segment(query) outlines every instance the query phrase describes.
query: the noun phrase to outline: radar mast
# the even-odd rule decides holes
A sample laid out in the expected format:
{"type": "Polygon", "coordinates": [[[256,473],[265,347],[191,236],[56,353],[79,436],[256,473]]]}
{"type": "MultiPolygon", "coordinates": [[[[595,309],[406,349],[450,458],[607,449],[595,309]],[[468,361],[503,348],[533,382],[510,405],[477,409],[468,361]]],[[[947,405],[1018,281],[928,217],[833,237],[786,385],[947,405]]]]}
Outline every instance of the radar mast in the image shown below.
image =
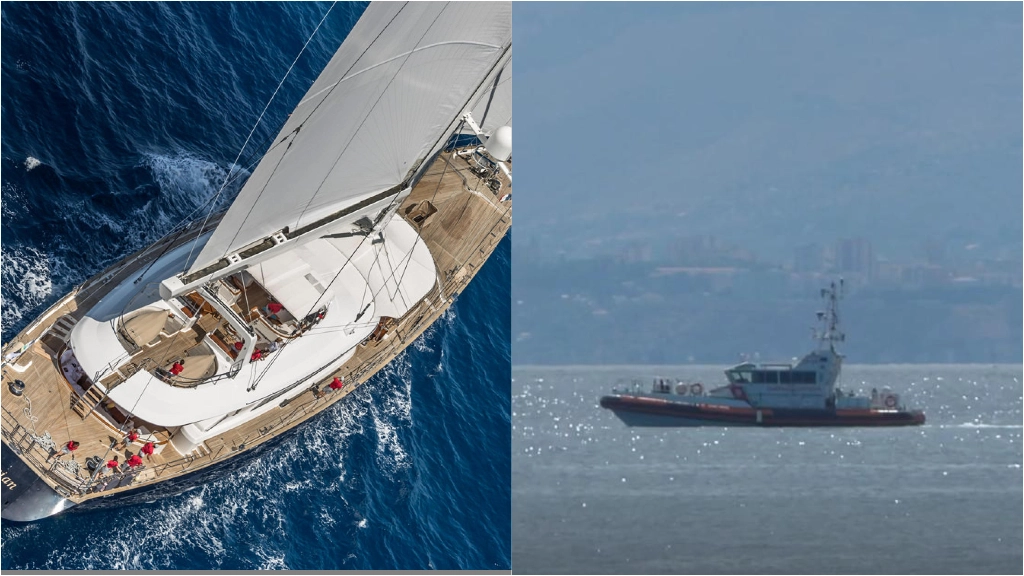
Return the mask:
{"type": "Polygon", "coordinates": [[[828,288],[821,288],[821,296],[826,304],[826,310],[817,312],[817,317],[821,327],[813,330],[814,338],[821,342],[821,347],[825,349],[826,341],[831,352],[836,353],[836,342],[845,342],[845,335],[839,328],[838,301],[845,295],[844,280],[840,277],[838,286],[834,280],[828,288]]]}

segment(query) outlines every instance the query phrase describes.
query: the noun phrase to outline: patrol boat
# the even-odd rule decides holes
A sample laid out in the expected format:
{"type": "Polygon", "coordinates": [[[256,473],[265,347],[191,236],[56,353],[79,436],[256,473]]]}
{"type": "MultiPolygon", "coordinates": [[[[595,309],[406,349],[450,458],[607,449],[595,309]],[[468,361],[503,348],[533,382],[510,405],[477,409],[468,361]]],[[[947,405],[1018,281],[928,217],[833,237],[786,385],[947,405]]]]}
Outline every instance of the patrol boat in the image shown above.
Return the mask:
{"type": "Polygon", "coordinates": [[[184,222],[155,244],[116,263],[62,297],[3,347],[0,419],[2,423],[2,519],[33,521],[77,506],[142,492],[167,491],[189,475],[194,482],[214,467],[252,451],[341,401],[413,343],[451,304],[486,261],[511,225],[511,5],[506,2],[371,3],[285,124],[228,209],[184,222]]]}
{"type": "Polygon", "coordinates": [[[771,426],[833,427],[852,426],[903,426],[924,424],[925,416],[923,411],[906,409],[899,395],[886,388],[872,390],[870,396],[842,390],[836,385],[844,358],[835,347],[846,338],[839,328],[838,302],[843,294],[843,280],[821,290],[821,296],[827,302],[826,310],[816,313],[822,325],[814,334],[820,346],[794,364],[744,362],[725,371],[728,383],[705,392],[703,383],[656,378],[650,392],[643,392],[641,383],[635,381],[626,390],[613,390],[612,394],[601,398],[600,405],[610,410],[628,426],[771,426]]]}

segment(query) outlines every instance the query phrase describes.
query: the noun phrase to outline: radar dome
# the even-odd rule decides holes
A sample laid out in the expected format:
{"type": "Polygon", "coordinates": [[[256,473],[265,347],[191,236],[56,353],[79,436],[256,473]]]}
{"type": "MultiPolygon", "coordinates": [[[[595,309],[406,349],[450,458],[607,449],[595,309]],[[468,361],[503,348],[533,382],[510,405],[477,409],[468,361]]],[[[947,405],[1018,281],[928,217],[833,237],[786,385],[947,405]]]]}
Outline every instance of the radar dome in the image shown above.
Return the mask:
{"type": "Polygon", "coordinates": [[[509,126],[502,126],[493,131],[486,141],[485,146],[489,154],[498,161],[506,161],[510,158],[512,150],[512,128],[509,126]]]}

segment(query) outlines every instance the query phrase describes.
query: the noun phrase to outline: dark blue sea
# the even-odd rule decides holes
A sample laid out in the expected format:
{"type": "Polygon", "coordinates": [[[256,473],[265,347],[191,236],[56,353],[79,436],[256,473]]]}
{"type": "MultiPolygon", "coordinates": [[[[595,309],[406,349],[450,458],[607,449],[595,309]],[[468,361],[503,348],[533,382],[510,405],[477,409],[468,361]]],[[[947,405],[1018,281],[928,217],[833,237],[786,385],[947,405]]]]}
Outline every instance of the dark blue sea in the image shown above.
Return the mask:
{"type": "MultiPolygon", "coordinates": [[[[397,360],[344,402],[250,457],[185,492],[124,507],[77,509],[37,524],[2,524],[2,569],[510,569],[510,244],[507,238],[452,308],[397,360]]],[[[286,70],[330,5],[318,3],[3,3],[2,12],[2,219],[2,335],[8,340],[68,290],[112,262],[155,241],[215,194],[254,122],[286,70]]],[[[242,176],[250,171],[286,117],[358,19],[365,4],[336,4],[272,106],[237,165],[242,176]]]]}

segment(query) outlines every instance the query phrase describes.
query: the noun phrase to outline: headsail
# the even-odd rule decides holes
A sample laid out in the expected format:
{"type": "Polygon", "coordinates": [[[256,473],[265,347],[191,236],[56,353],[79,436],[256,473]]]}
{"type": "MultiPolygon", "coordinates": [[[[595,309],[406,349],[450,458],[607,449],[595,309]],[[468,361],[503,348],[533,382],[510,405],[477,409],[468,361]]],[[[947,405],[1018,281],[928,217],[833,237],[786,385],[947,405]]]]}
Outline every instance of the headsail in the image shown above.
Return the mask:
{"type": "Polygon", "coordinates": [[[446,136],[446,132],[481,92],[481,84],[494,76],[496,65],[507,59],[511,42],[511,6],[508,2],[401,3],[372,3],[314,84],[300,102],[189,270],[190,274],[286,227],[293,231],[344,208],[386,194],[405,183],[446,136]]]}

